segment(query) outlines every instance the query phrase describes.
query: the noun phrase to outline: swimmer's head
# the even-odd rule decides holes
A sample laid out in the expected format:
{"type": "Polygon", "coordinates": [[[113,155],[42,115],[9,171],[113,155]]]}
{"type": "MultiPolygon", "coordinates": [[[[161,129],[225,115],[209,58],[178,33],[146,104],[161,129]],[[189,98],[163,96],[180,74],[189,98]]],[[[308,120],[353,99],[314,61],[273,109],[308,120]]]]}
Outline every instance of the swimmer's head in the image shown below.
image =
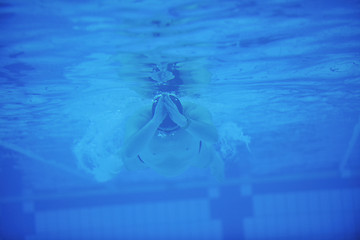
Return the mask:
{"type": "MultiPolygon", "coordinates": [[[[176,130],[180,127],[175,123],[173,122],[169,116],[168,114],[160,125],[158,129],[162,131],[169,132],[171,132],[176,130]]],[[[183,114],[183,107],[180,101],[176,96],[169,94],[168,96],[177,107],[180,113],[183,114]]],[[[164,96],[164,94],[163,94],[156,96],[153,101],[152,110],[152,116],[154,115],[157,104],[161,96],[164,96]]]]}

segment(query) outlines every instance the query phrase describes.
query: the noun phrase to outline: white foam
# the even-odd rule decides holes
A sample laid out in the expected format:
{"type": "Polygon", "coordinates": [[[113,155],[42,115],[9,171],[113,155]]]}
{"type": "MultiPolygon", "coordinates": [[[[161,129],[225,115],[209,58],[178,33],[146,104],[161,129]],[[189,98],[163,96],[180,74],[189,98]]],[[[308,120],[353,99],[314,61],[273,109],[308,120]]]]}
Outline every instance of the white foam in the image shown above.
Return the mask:
{"type": "Polygon", "coordinates": [[[249,145],[251,142],[251,137],[246,135],[244,135],[242,128],[237,125],[236,123],[232,122],[224,122],[219,129],[220,138],[219,139],[219,145],[221,153],[223,159],[233,158],[236,155],[237,151],[237,147],[241,146],[241,145],[245,144],[248,151],[251,152],[249,145]]]}
{"type": "Polygon", "coordinates": [[[94,176],[97,181],[103,182],[109,180],[122,169],[123,163],[121,160],[119,152],[121,148],[123,131],[122,124],[122,116],[119,114],[110,113],[106,114],[103,114],[93,117],[86,132],[82,138],[75,143],[74,152],[77,158],[77,162],[79,167],[94,176]]]}

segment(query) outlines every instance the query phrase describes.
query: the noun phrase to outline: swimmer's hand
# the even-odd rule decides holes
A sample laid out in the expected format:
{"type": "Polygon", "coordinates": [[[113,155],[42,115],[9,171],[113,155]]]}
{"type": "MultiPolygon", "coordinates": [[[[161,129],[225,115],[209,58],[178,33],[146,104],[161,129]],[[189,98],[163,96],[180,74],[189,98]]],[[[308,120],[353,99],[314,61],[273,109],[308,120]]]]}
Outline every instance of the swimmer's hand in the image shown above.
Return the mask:
{"type": "Polygon", "coordinates": [[[180,113],[177,107],[167,94],[164,97],[164,104],[172,121],[181,127],[183,127],[187,125],[187,120],[185,116],[180,113]]]}
{"type": "Polygon", "coordinates": [[[164,101],[164,97],[160,97],[160,99],[159,99],[154,113],[153,120],[160,125],[163,121],[167,115],[167,112],[164,101]]]}

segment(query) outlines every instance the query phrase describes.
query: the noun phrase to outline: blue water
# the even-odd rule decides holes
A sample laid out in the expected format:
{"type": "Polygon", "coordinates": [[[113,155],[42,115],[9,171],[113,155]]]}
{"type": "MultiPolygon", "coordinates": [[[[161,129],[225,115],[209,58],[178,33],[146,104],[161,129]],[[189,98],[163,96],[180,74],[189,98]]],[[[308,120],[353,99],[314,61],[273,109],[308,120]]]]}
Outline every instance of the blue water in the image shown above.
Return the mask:
{"type": "Polygon", "coordinates": [[[0,239],[284,239],[358,239],[360,235],[360,180],[360,2],[354,0],[332,1],[237,1],[233,0],[171,1],[140,0],[108,1],[39,1],[4,0],[0,5],[0,208],[0,239]],[[159,85],[148,78],[154,74],[154,66],[161,67],[161,63],[176,63],[184,81],[173,89],[181,100],[193,101],[206,107],[211,113],[220,137],[214,147],[225,163],[225,180],[219,183],[207,169],[191,169],[176,177],[165,177],[150,169],[134,173],[121,168],[122,162],[117,160],[117,151],[122,148],[127,120],[138,108],[151,105],[159,85]]]}

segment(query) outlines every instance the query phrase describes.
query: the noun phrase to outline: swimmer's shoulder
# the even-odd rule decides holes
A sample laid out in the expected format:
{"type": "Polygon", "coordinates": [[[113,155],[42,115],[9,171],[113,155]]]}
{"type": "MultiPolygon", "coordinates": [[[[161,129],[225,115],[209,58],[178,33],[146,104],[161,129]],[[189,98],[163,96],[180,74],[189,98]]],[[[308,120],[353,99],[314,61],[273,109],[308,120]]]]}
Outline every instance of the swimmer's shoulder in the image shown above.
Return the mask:
{"type": "Polygon", "coordinates": [[[152,117],[152,113],[151,108],[148,107],[148,106],[145,106],[141,107],[136,110],[134,115],[132,116],[135,118],[139,119],[143,119],[150,120],[152,117]]]}
{"type": "Polygon", "coordinates": [[[183,102],[184,115],[189,117],[194,120],[203,121],[203,122],[212,123],[212,116],[208,109],[205,107],[199,104],[191,102],[183,102]]]}
{"type": "Polygon", "coordinates": [[[152,113],[148,106],[143,106],[145,107],[140,107],[134,111],[128,119],[127,121],[126,128],[126,137],[128,137],[143,127],[146,123],[150,121],[152,117],[152,113]]]}

